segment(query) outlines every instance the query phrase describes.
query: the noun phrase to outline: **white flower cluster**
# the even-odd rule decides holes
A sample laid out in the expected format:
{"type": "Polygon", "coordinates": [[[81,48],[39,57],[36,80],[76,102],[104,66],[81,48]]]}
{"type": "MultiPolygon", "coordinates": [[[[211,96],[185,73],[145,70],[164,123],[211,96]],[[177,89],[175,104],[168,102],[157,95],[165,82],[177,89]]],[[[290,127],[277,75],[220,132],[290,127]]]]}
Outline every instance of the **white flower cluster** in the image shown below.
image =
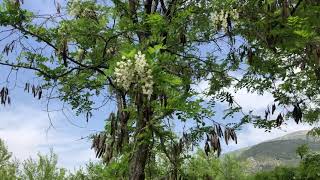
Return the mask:
{"type": "Polygon", "coordinates": [[[239,18],[239,14],[237,10],[235,9],[232,10],[226,11],[222,10],[218,13],[212,13],[211,16],[213,23],[214,27],[216,27],[217,28],[221,26],[226,32],[228,29],[228,17],[229,19],[234,21],[234,24],[236,24],[236,20],[240,19],[239,18]]]}
{"type": "Polygon", "coordinates": [[[130,60],[123,56],[122,59],[124,60],[117,62],[117,64],[115,70],[115,82],[119,85],[126,90],[129,90],[131,84],[136,83],[134,84],[140,85],[142,89],[142,93],[150,98],[153,92],[153,86],[154,82],[153,81],[152,70],[150,69],[145,57],[145,54],[143,54],[139,51],[135,56],[133,61],[130,60]]]}
{"type": "Polygon", "coordinates": [[[116,52],[116,48],[112,47],[111,47],[107,49],[106,48],[106,53],[109,54],[114,52],[115,50],[116,52]]]}
{"type": "Polygon", "coordinates": [[[80,16],[85,17],[83,16],[92,17],[96,16],[95,8],[83,6],[85,5],[81,3],[85,1],[77,0],[72,0],[70,1],[69,2],[69,15],[72,16],[80,16]]]}
{"type": "MultiPolygon", "coordinates": [[[[121,61],[117,62],[117,65],[115,69],[115,83],[119,84],[121,86],[126,90],[128,90],[132,82],[134,76],[134,72],[132,70],[132,64],[131,60],[127,60],[129,61],[121,61]]],[[[123,60],[125,60],[125,57],[123,57],[123,60]]]]}
{"type": "Polygon", "coordinates": [[[80,0],[70,0],[72,1],[68,1],[70,2],[69,9],[69,15],[74,16],[76,16],[80,14],[81,12],[81,5],[80,0]]]}

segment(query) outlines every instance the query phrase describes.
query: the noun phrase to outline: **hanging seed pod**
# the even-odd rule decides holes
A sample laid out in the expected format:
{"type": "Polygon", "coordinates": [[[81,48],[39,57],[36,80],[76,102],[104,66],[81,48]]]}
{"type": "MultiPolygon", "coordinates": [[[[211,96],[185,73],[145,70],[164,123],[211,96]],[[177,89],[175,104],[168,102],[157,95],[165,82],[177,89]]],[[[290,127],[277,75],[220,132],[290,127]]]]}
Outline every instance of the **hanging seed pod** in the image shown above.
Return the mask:
{"type": "Polygon", "coordinates": [[[273,115],[276,109],[276,107],[274,103],[272,106],[272,113],[273,115]]]}
{"type": "Polygon", "coordinates": [[[238,140],[237,137],[237,133],[236,135],[235,131],[233,131],[234,135],[234,140],[237,145],[238,140]]]}
{"type": "Polygon", "coordinates": [[[228,145],[228,142],[230,138],[230,132],[229,128],[225,128],[224,136],[226,144],[228,145]]]}
{"type": "Polygon", "coordinates": [[[221,150],[222,152],[220,141],[218,138],[217,147],[217,152],[218,158],[221,154],[221,150]]]}
{"type": "Polygon", "coordinates": [[[282,117],[281,113],[277,116],[276,121],[276,123],[278,127],[282,125],[281,124],[283,123],[283,115],[282,117]]]}
{"type": "Polygon", "coordinates": [[[292,114],[294,119],[297,124],[300,122],[301,122],[302,118],[302,112],[299,106],[299,104],[295,105],[294,104],[294,108],[292,114]]]}
{"type": "Polygon", "coordinates": [[[267,110],[265,110],[265,119],[267,120],[269,115],[269,111],[267,110]]]}
{"type": "Polygon", "coordinates": [[[26,83],[25,86],[24,91],[27,91],[28,87],[28,83],[26,83]]]}
{"type": "Polygon", "coordinates": [[[208,155],[210,151],[210,147],[208,141],[206,141],[205,145],[204,150],[207,156],[208,156],[208,155]]]}
{"type": "Polygon", "coordinates": [[[62,13],[61,12],[61,7],[60,3],[57,2],[56,5],[56,9],[58,14],[62,13]]]}
{"type": "Polygon", "coordinates": [[[5,106],[7,104],[11,105],[9,104],[11,104],[11,99],[9,95],[9,89],[7,87],[3,87],[0,92],[1,104],[5,106]]]}
{"type": "Polygon", "coordinates": [[[40,89],[38,93],[38,99],[40,100],[42,96],[42,89],[40,89]]]}

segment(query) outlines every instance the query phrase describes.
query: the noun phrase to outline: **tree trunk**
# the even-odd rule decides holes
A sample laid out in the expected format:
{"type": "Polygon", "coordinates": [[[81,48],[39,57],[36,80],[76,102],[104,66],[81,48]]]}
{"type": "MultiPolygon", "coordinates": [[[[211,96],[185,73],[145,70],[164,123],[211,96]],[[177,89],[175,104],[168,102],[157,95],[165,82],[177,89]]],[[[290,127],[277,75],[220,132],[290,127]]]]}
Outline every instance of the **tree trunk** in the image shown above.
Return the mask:
{"type": "Polygon", "coordinates": [[[149,147],[148,143],[142,143],[140,146],[139,144],[136,151],[135,151],[132,159],[130,165],[129,179],[132,180],[144,180],[145,178],[145,167],[147,159],[149,152],[149,147]]]}
{"type": "Polygon", "coordinates": [[[137,103],[137,110],[138,114],[137,123],[135,134],[135,144],[136,148],[134,150],[132,158],[130,162],[129,169],[129,179],[132,180],[144,180],[145,178],[145,168],[149,153],[150,143],[149,144],[150,137],[147,133],[146,130],[147,122],[149,121],[151,114],[151,108],[147,105],[145,105],[143,99],[142,94],[139,94],[137,100],[136,105],[137,103]]]}

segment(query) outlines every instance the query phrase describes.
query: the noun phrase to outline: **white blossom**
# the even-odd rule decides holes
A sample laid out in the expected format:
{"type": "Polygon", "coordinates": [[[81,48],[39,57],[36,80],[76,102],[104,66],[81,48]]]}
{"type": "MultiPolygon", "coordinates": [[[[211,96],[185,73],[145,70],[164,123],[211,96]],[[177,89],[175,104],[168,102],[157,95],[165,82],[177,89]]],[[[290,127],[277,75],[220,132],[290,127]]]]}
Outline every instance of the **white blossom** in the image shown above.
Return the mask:
{"type": "Polygon", "coordinates": [[[81,7],[80,0],[70,0],[72,1],[68,1],[70,2],[69,9],[69,15],[74,16],[80,15],[79,14],[81,11],[81,7]]]}
{"type": "Polygon", "coordinates": [[[221,10],[221,11],[217,13],[213,13],[212,12],[211,17],[213,24],[214,28],[221,27],[222,27],[223,30],[227,31],[228,29],[228,17],[231,21],[232,19],[235,26],[236,24],[236,23],[239,18],[239,14],[237,10],[235,9],[231,9],[233,10],[224,11],[226,10],[221,10]]]}
{"type": "Polygon", "coordinates": [[[139,51],[134,57],[134,60],[127,59],[125,56],[122,56],[122,60],[118,62],[117,62],[114,74],[115,76],[115,82],[120,86],[126,90],[130,90],[129,89],[132,84],[140,86],[143,94],[147,96],[150,100],[150,98],[153,92],[153,87],[154,83],[153,80],[152,71],[149,66],[146,59],[145,54],[143,54],[139,51]]]}
{"type": "Polygon", "coordinates": [[[110,54],[111,53],[115,51],[115,48],[111,47],[107,49],[106,48],[106,53],[110,54]]]}

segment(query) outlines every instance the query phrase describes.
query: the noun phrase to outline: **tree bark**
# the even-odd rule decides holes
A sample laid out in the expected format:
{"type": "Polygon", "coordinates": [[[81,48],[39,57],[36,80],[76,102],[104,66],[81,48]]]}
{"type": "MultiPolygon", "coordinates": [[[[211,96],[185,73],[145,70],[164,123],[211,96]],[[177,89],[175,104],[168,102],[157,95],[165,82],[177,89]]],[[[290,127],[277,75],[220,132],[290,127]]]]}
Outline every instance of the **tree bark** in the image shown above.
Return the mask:
{"type": "Polygon", "coordinates": [[[137,124],[135,134],[135,143],[136,147],[133,151],[133,155],[129,166],[129,179],[132,180],[144,180],[145,178],[145,168],[149,153],[149,142],[150,138],[146,131],[147,126],[147,122],[149,121],[151,114],[151,110],[150,106],[149,106],[144,103],[148,103],[143,101],[143,95],[140,93],[138,93],[136,102],[138,115],[137,122],[137,124]]]}
{"type": "MultiPolygon", "coordinates": [[[[150,147],[150,136],[146,132],[147,123],[150,119],[152,112],[150,105],[148,105],[149,100],[145,99],[145,101],[142,93],[137,93],[136,99],[137,113],[138,115],[136,124],[135,137],[134,143],[136,147],[133,150],[133,155],[130,161],[129,168],[129,180],[145,180],[145,168],[147,160],[149,155],[150,147]]],[[[138,23],[137,8],[139,1],[137,0],[129,0],[129,12],[133,23],[136,24],[138,23]]],[[[150,14],[152,11],[152,4],[153,0],[144,0],[145,14],[150,14]]],[[[143,32],[136,32],[140,43],[150,35],[150,31],[143,32]]]]}
{"type": "Polygon", "coordinates": [[[134,153],[133,158],[131,161],[130,167],[129,178],[131,180],[144,180],[145,178],[145,167],[147,159],[149,152],[149,144],[144,142],[139,145],[134,153]]]}

